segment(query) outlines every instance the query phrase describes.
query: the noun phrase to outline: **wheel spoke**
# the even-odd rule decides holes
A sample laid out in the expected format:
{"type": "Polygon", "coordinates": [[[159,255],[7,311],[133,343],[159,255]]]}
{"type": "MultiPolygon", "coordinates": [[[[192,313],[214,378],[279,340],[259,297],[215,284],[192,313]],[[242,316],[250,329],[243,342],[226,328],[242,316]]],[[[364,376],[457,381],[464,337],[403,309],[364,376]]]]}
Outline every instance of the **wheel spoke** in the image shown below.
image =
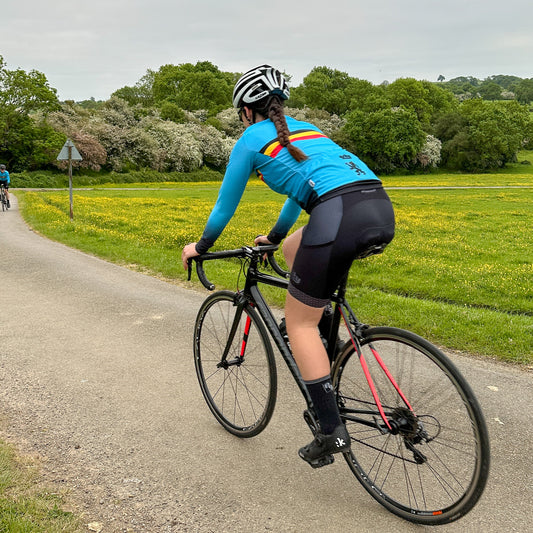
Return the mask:
{"type": "Polygon", "coordinates": [[[481,411],[468,385],[456,369],[438,349],[414,335],[392,328],[376,328],[367,332],[367,342],[363,342],[361,349],[392,430],[386,431],[369,390],[357,356],[352,348],[344,353],[334,375],[341,413],[348,417],[346,424],[352,440],[351,454],[344,455],[355,475],[371,495],[393,512],[411,521],[428,524],[444,523],[457,519],[471,509],[480,497],[486,482],[489,460],[488,435],[481,411]],[[386,371],[375,361],[369,343],[385,364],[386,371]],[[402,394],[396,388],[387,373],[394,379],[402,394]],[[403,397],[408,401],[412,411],[407,407],[403,397]],[[365,425],[356,421],[365,421],[365,425]]]}
{"type": "Polygon", "coordinates": [[[204,396],[212,412],[225,429],[241,437],[253,436],[264,429],[271,417],[276,399],[277,381],[275,364],[272,349],[264,326],[253,309],[246,307],[243,313],[234,303],[234,294],[226,291],[221,291],[207,298],[199,312],[195,328],[195,362],[197,374],[204,396]],[[234,323],[236,311],[240,313],[240,320],[225,360],[221,361],[234,323]],[[245,341],[244,357],[240,356],[245,341]],[[245,330],[247,320],[249,327],[245,330]]]}

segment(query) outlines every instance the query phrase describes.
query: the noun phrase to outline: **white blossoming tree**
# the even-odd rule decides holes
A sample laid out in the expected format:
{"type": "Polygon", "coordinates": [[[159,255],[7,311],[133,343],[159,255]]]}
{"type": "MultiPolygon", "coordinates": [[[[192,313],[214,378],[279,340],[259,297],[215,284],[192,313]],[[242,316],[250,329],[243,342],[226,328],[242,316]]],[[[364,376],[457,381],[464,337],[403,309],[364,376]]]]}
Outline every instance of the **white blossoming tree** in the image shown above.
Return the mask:
{"type": "Polygon", "coordinates": [[[441,160],[441,154],[442,142],[437,138],[432,135],[426,135],[426,141],[421,151],[417,154],[416,159],[418,164],[424,169],[435,168],[437,167],[441,160]]]}

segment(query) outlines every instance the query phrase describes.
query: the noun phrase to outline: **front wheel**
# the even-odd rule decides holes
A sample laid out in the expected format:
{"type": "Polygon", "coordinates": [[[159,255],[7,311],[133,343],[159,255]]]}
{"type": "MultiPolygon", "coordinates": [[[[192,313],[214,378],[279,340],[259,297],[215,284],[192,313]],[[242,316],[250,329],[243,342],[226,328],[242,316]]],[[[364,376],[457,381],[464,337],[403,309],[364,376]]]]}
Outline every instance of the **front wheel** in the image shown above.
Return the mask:
{"type": "Polygon", "coordinates": [[[490,458],[488,432],[480,407],[470,387],[455,366],[441,351],[425,340],[409,332],[394,328],[383,327],[366,329],[361,347],[361,362],[352,344],[346,346],[335,367],[333,373],[341,415],[350,434],[352,443],[351,452],[344,454],[349,466],[357,478],[371,495],[391,512],[413,522],[429,525],[445,524],[454,521],[468,513],[479,500],[487,481],[490,458]],[[383,420],[362,369],[365,361],[389,425],[383,420]],[[396,382],[401,392],[392,384],[396,382]]]}
{"type": "Polygon", "coordinates": [[[277,374],[274,356],[266,329],[255,310],[248,303],[242,309],[236,305],[236,294],[228,291],[219,291],[208,297],[202,305],[198,313],[194,331],[194,352],[196,372],[203,395],[212,413],[222,426],[231,433],[240,437],[252,437],[261,432],[267,425],[273,413],[277,392],[277,374]],[[233,330],[235,330],[227,355],[223,356],[233,330]]]}

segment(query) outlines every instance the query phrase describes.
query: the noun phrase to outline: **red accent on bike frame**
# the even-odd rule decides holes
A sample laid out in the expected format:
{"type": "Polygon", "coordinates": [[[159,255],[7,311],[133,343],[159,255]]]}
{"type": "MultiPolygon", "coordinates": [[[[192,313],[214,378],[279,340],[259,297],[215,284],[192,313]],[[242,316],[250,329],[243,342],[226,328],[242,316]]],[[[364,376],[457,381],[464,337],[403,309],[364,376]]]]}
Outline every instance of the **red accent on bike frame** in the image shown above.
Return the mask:
{"type": "Polygon", "coordinates": [[[250,316],[247,316],[243,338],[241,345],[240,358],[244,357],[244,354],[251,325],[251,320],[250,316]]]}
{"type": "Polygon", "coordinates": [[[375,358],[400,396],[410,411],[414,412],[410,404],[402,391],[399,386],[394,379],[381,357],[371,345],[370,348],[375,358]]]}
{"type": "MultiPolygon", "coordinates": [[[[373,381],[371,376],[365,359],[362,353],[356,348],[362,368],[366,378],[371,391],[372,395],[377,406],[380,414],[383,420],[389,429],[392,429],[390,424],[385,414],[384,410],[380,401],[373,381]]],[[[354,345],[355,348],[355,342],[354,345]]]]}
{"type": "MultiPolygon", "coordinates": [[[[342,317],[350,335],[351,341],[356,351],[361,362],[362,368],[381,416],[388,427],[391,428],[385,414],[378,396],[365,359],[359,349],[357,344],[354,339],[343,311],[341,310],[342,317]]],[[[398,385],[381,357],[375,349],[370,345],[371,352],[378,363],[410,411],[414,413],[413,409],[403,392],[398,385]]]]}
{"type": "Polygon", "coordinates": [[[350,327],[348,325],[344,312],[342,312],[342,316],[346,326],[350,335],[351,341],[356,351],[360,361],[364,373],[380,415],[388,428],[391,430],[392,428],[387,418],[377,392],[375,385],[373,381],[365,359],[361,351],[360,351],[357,343],[353,337],[350,327]]]}

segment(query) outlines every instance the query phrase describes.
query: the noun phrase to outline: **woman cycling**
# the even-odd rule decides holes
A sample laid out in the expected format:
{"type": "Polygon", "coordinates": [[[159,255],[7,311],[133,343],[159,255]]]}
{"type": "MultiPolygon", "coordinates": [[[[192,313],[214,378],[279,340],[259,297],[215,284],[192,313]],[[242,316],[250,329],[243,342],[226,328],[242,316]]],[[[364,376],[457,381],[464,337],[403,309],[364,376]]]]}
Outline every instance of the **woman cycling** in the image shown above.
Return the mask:
{"type": "Polygon", "coordinates": [[[5,164],[0,164],[0,186],[3,186],[5,189],[7,204],[8,209],[10,207],[9,184],[10,186],[10,177],[9,173],[6,169],[6,168],[5,164]]]}
{"type": "Polygon", "coordinates": [[[389,199],[377,177],[362,161],[333,142],[312,124],[298,121],[284,115],[283,101],[290,96],[287,81],[279,71],[268,65],[263,65],[246,72],[236,83],[233,94],[233,102],[246,129],[232,151],[216,203],[209,217],[201,239],[184,247],[181,258],[185,269],[189,258],[206,252],[214,243],[235,212],[250,175],[254,171],[272,190],[288,196],[276,223],[268,235],[256,238],[255,243],[280,243],[286,236],[303,209],[310,214],[308,224],[285,239],[283,253],[291,274],[285,306],[285,319],[292,352],[301,374],[308,388],[320,426],[319,431],[312,442],[299,450],[299,455],[313,466],[320,466],[320,459],[333,453],[344,452],[350,448],[350,439],[345,426],[341,421],[330,377],[330,363],[317,327],[333,293],[355,258],[374,246],[385,246],[394,237],[394,213],[389,199]]]}

